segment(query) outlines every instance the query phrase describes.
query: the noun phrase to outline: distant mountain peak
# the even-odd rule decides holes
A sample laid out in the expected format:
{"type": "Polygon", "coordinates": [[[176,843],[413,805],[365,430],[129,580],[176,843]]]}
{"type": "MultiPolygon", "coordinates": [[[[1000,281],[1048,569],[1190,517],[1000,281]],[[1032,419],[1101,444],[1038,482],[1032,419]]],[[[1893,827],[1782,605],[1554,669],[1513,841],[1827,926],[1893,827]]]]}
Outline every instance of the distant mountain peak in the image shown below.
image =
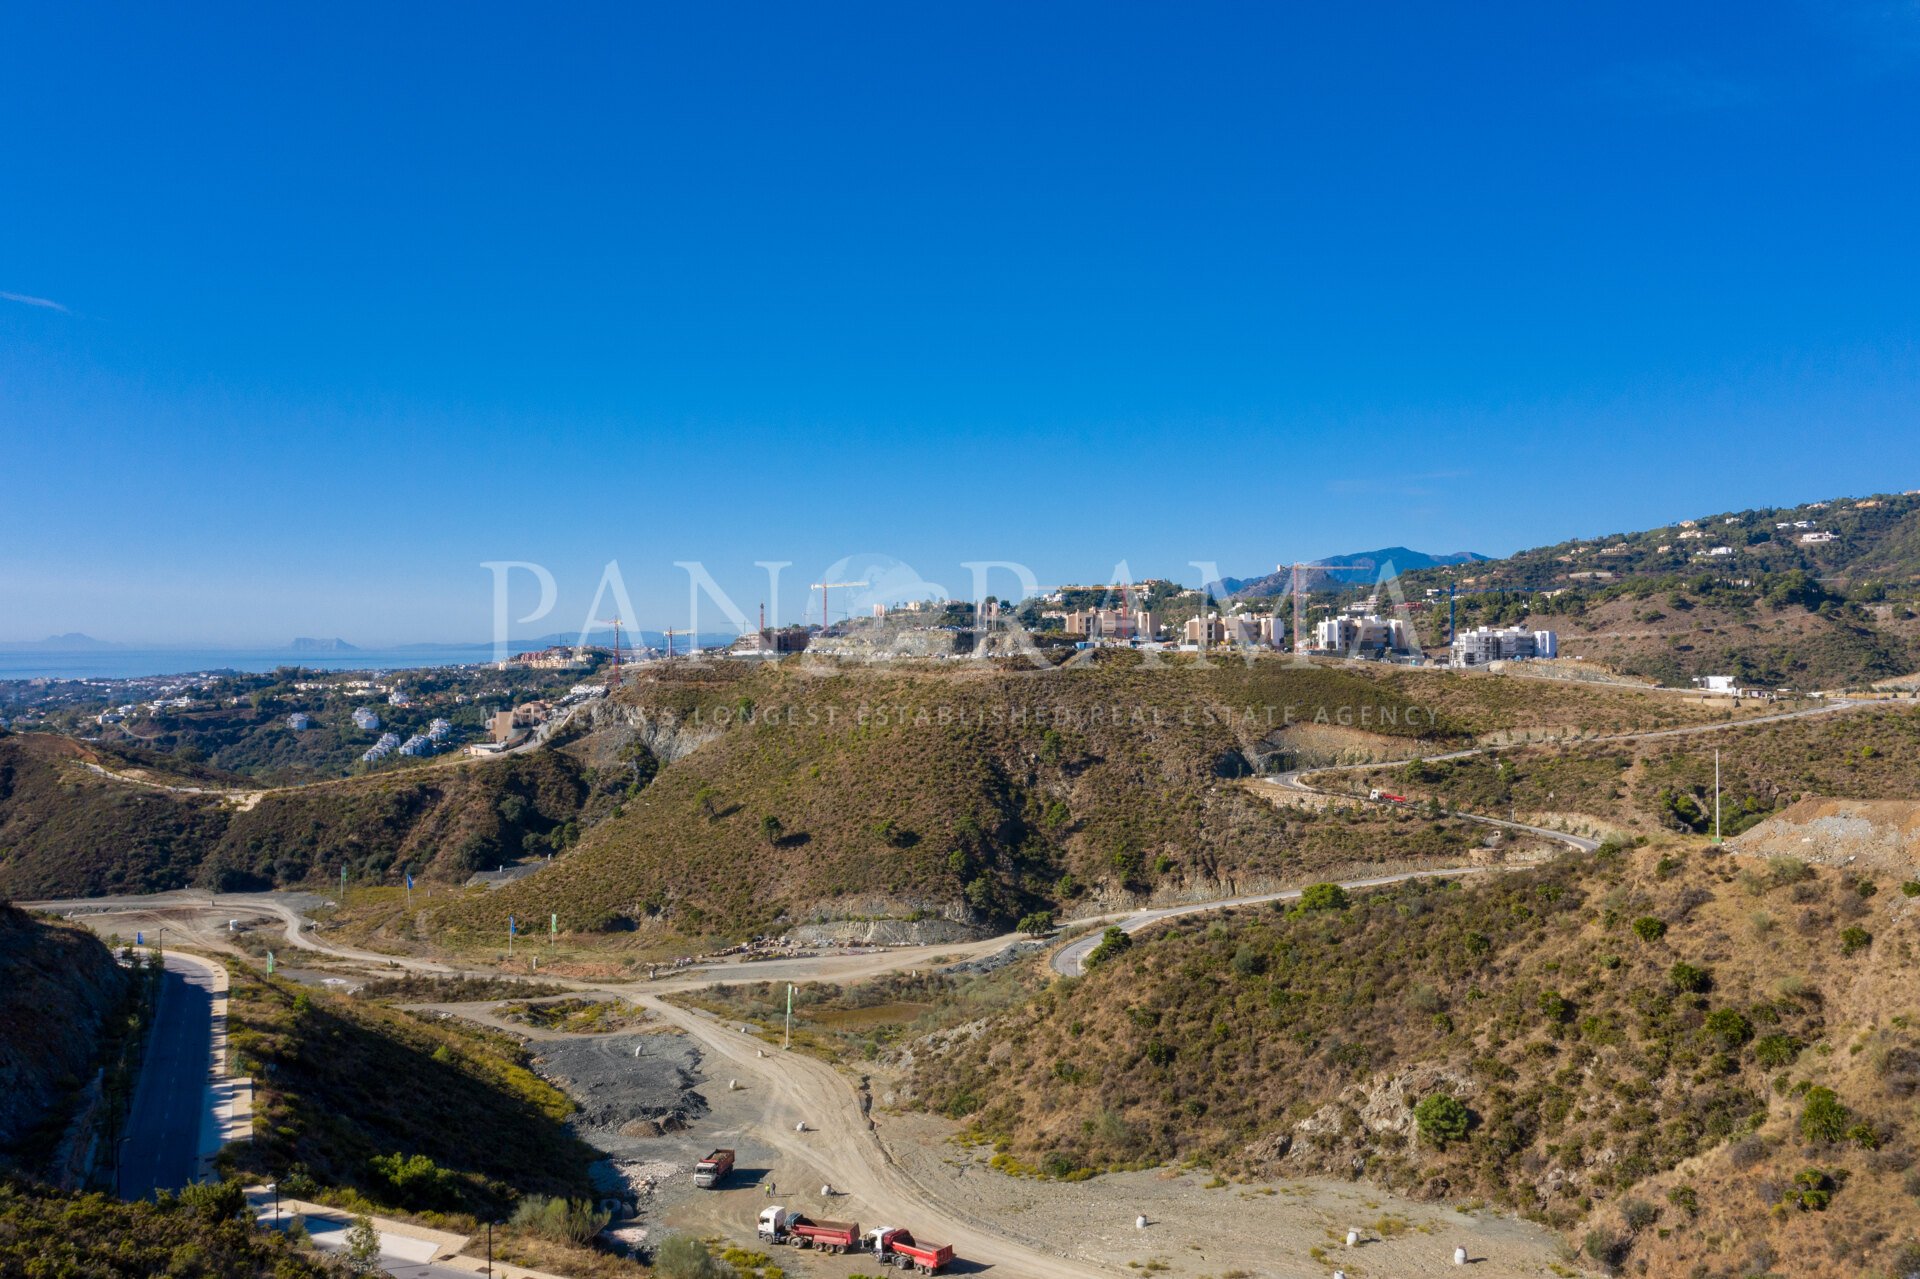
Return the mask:
{"type": "Polygon", "coordinates": [[[342,653],[359,651],[355,646],[338,637],[324,638],[298,637],[291,642],[290,651],[308,653],[342,653]]]}
{"type": "MultiPolygon", "coordinates": [[[[1402,546],[1394,546],[1374,550],[1326,557],[1306,563],[1311,567],[1329,570],[1324,576],[1347,582],[1369,581],[1390,566],[1396,574],[1422,569],[1488,561],[1490,556],[1468,551],[1437,554],[1419,551],[1402,546]]],[[[1259,577],[1248,579],[1224,578],[1213,586],[1214,593],[1223,596],[1268,597],[1291,590],[1291,567],[1285,567],[1259,577]]]]}

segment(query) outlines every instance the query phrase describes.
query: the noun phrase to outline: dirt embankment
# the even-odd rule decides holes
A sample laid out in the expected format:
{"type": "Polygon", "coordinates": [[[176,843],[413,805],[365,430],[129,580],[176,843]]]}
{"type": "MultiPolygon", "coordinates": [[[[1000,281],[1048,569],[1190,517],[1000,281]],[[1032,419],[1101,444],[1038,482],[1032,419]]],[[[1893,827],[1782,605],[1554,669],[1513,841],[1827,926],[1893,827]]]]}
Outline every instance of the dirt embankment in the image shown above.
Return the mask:
{"type": "Polygon", "coordinates": [[[1805,861],[1838,866],[1855,864],[1913,878],[1920,869],[1920,800],[1859,800],[1812,798],[1798,801],[1733,840],[1730,846],[1740,852],[1764,856],[1793,856],[1805,861]]]}

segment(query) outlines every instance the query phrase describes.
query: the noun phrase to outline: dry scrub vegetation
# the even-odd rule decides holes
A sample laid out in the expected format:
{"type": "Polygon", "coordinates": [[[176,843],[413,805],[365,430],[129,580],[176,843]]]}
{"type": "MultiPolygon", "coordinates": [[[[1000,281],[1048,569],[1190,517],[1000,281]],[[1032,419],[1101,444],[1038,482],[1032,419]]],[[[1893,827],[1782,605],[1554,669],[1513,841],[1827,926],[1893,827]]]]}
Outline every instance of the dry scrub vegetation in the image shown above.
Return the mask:
{"type": "Polygon", "coordinates": [[[1609,849],[1466,885],[1424,883],[1170,924],[1143,934],[1081,979],[1060,981],[986,1024],[912,1046],[919,1103],[963,1121],[1009,1171],[1060,1177],[1145,1163],[1196,1161],[1230,1173],[1311,1172],[1358,1175],[1418,1196],[1500,1202],[1555,1225],[1600,1265],[1632,1264],[1666,1276],[1887,1274],[1919,1222],[1920,983],[1916,983],[1916,903],[1898,887],[1786,860],[1760,864],[1701,848],[1609,849]]]}
{"type": "Polygon", "coordinates": [[[1722,833],[1733,836],[1798,799],[1810,796],[1869,799],[1920,795],[1920,710],[1893,705],[1839,714],[1728,729],[1708,735],[1554,748],[1525,747],[1459,760],[1429,761],[1327,778],[1330,786],[1387,787],[1416,799],[1434,798],[1451,808],[1505,815],[1508,811],[1582,813],[1627,830],[1708,833],[1712,828],[1715,749],[1721,751],[1722,833]]]}
{"type": "MultiPolygon", "coordinates": [[[[1301,822],[1227,783],[1265,769],[1315,762],[1288,727],[1330,725],[1346,746],[1387,758],[1459,747],[1481,726],[1548,725],[1585,712],[1641,725],[1706,716],[1696,705],[1610,689],[1547,685],[1541,699],[1515,696],[1510,682],[1294,666],[1283,658],[1202,668],[1178,659],[1151,669],[1132,654],[1113,654],[1084,667],[1038,673],[989,664],[811,673],[804,663],[751,669],[722,663],[653,670],[622,697],[649,740],[692,745],[555,867],[488,895],[433,907],[395,930],[468,945],[490,945],[509,914],[542,920],[557,912],[564,933],[664,930],[683,937],[732,936],[852,915],[937,916],[1005,926],[1032,912],[1216,893],[1260,882],[1294,882],[1390,856],[1377,841],[1337,838],[1337,827],[1301,822]],[[1545,701],[1544,718],[1522,713],[1531,700],[1545,701]]],[[[1433,848],[1400,845],[1409,858],[1454,853],[1457,841],[1435,839],[1433,848]]]]}

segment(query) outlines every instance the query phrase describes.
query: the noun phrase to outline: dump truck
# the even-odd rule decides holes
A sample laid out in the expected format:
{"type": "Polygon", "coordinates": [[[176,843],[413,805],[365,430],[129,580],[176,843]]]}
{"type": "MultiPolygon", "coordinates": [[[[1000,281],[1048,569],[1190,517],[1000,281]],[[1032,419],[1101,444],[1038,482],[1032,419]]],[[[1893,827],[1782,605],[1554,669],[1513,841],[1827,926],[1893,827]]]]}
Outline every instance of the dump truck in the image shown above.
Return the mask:
{"type": "Polygon", "coordinates": [[[1369,791],[1369,799],[1376,802],[1383,802],[1404,804],[1409,802],[1405,796],[1392,793],[1376,788],[1369,791]]]}
{"type": "Polygon", "coordinates": [[[700,1188],[714,1188],[733,1170],[736,1152],[732,1149],[717,1149],[696,1164],[694,1171],[694,1184],[700,1188]]]}
{"type": "Polygon", "coordinates": [[[882,1227],[869,1232],[867,1238],[868,1248],[879,1262],[896,1264],[901,1270],[929,1274],[941,1274],[953,1259],[953,1246],[920,1242],[906,1228],[882,1227]]]}
{"type": "Polygon", "coordinates": [[[759,1218],[759,1238],[802,1248],[817,1247],[824,1251],[839,1254],[858,1250],[863,1237],[857,1223],[817,1220],[775,1205],[763,1210],[759,1218]]]}

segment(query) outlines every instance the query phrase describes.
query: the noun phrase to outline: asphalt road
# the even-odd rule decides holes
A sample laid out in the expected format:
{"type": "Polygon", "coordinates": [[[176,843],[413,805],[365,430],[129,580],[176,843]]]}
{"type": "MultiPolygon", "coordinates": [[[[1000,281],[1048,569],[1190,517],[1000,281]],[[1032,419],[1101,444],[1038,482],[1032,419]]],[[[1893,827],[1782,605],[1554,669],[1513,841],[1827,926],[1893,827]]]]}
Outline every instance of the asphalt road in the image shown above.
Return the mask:
{"type": "Polygon", "coordinates": [[[176,1191],[196,1179],[203,1125],[210,1121],[214,1100],[209,1084],[213,1068],[211,971],[182,957],[166,954],[162,980],[146,1054],[138,1076],[121,1153],[120,1192],[127,1199],[151,1198],[159,1190],[176,1191]]]}

